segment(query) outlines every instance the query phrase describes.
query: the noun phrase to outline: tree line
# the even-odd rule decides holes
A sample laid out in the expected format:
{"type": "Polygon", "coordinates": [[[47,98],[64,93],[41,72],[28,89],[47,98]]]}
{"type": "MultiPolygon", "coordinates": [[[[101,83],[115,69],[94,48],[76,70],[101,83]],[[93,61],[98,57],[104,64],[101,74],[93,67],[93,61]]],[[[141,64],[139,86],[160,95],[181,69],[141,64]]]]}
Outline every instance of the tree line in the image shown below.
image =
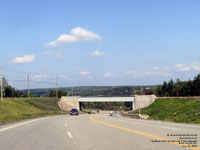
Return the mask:
{"type": "Polygon", "coordinates": [[[198,74],[193,80],[185,81],[181,81],[178,79],[175,81],[172,80],[172,79],[168,82],[164,81],[163,85],[157,86],[156,90],[152,90],[152,93],[154,93],[158,96],[200,96],[200,74],[198,74]]]}

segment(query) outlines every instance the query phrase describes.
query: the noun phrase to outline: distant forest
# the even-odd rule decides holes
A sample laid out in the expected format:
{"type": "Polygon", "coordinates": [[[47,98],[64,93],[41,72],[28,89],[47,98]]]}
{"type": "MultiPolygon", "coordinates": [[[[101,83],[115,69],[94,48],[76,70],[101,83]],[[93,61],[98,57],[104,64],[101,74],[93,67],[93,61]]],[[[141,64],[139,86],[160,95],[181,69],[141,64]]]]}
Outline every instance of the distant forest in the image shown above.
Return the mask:
{"type": "MultiPolygon", "coordinates": [[[[171,78],[171,80],[167,82],[165,80],[162,85],[146,86],[87,86],[69,87],[65,87],[59,88],[59,97],[64,96],[121,96],[142,95],[147,95],[154,94],[158,96],[200,96],[200,75],[199,73],[193,80],[185,81],[181,81],[177,78],[174,82],[171,78]]],[[[9,85],[5,78],[3,78],[4,82],[4,97],[27,97],[27,89],[23,90],[17,90],[9,85]]],[[[30,92],[32,97],[54,97],[55,95],[55,88],[42,88],[40,89],[31,89],[30,92]]]]}
{"type": "MultiPolygon", "coordinates": [[[[149,89],[156,89],[157,86],[79,86],[77,87],[65,87],[59,88],[59,91],[64,91],[68,93],[67,95],[70,96],[109,96],[129,96],[137,94],[138,95],[145,94],[148,90],[149,89]]],[[[45,89],[31,89],[30,92],[31,94],[36,96],[38,97],[42,96],[44,97],[52,95],[51,92],[57,90],[54,88],[49,88],[45,89]]],[[[20,90],[20,92],[22,95],[27,93],[27,90],[20,90]]]]}

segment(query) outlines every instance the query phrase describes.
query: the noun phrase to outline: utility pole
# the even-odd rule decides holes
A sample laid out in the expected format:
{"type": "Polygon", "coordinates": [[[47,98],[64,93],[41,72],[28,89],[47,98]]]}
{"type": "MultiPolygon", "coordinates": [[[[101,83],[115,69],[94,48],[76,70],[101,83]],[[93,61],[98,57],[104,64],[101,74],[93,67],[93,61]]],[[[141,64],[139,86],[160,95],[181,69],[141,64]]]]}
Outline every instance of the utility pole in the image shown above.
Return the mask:
{"type": "Polygon", "coordinates": [[[3,80],[2,69],[0,68],[1,81],[1,103],[3,100],[3,80]]]}
{"type": "Polygon", "coordinates": [[[28,99],[30,96],[30,85],[29,76],[29,72],[27,72],[27,79],[28,91],[28,99]]]}
{"type": "Polygon", "coordinates": [[[73,86],[72,88],[72,97],[73,95],[73,86]]]}
{"type": "Polygon", "coordinates": [[[56,75],[56,98],[58,98],[58,75],[56,75]]]}

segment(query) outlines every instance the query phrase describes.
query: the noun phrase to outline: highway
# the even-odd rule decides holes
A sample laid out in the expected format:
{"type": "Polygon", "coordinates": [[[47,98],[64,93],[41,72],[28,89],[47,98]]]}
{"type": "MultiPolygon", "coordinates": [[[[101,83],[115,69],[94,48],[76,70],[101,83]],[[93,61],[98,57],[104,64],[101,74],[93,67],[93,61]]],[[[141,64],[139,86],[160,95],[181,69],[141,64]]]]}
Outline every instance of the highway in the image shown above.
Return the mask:
{"type": "Polygon", "coordinates": [[[152,121],[136,119],[125,118],[117,115],[111,116],[107,114],[82,114],[78,116],[71,116],[67,115],[50,117],[35,119],[8,124],[0,126],[0,149],[3,150],[189,150],[191,149],[200,150],[200,125],[190,125],[173,123],[169,123],[157,121],[152,121]],[[176,142],[179,138],[197,138],[197,147],[185,148],[183,144],[176,142]]]}

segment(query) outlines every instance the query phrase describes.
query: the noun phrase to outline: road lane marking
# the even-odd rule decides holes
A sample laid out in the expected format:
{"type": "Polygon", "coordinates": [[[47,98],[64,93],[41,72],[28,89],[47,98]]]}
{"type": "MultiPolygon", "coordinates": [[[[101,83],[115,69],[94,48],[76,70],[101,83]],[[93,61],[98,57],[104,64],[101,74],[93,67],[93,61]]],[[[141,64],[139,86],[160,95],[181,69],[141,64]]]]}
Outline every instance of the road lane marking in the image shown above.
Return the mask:
{"type": "MultiPolygon", "coordinates": [[[[199,125],[187,124],[183,124],[170,122],[158,121],[144,120],[138,119],[138,122],[152,123],[157,124],[169,125],[180,126],[178,127],[182,126],[191,127],[199,128],[200,130],[200,126],[199,125]]],[[[126,120],[132,120],[134,119],[124,118],[126,120]]]]}
{"type": "Polygon", "coordinates": [[[179,130],[181,129],[171,127],[163,126],[161,127],[163,128],[175,130],[179,130]]]}
{"type": "Polygon", "coordinates": [[[1,129],[0,128],[0,132],[2,132],[16,127],[28,124],[33,122],[38,121],[45,119],[56,117],[61,117],[59,116],[52,116],[50,117],[45,117],[37,119],[32,120],[30,121],[26,121],[22,123],[19,123],[15,125],[12,125],[12,126],[1,129]]]}
{"type": "Polygon", "coordinates": [[[126,131],[134,133],[140,135],[153,139],[166,142],[170,143],[184,147],[185,147],[196,150],[200,150],[200,147],[191,147],[191,145],[187,144],[180,144],[179,142],[175,141],[160,137],[149,134],[135,130],[119,126],[113,124],[107,123],[97,120],[96,120],[91,116],[89,117],[91,121],[101,124],[103,124],[103,125],[111,127],[120,129],[126,131]]]}
{"type": "Polygon", "coordinates": [[[40,119],[33,120],[26,122],[22,123],[11,126],[6,128],[0,129],[0,132],[5,131],[9,129],[10,129],[20,126],[31,123],[37,121],[42,120],[47,118],[42,118],[40,119]]]}
{"type": "Polygon", "coordinates": [[[73,138],[73,137],[70,131],[67,131],[67,133],[70,139],[73,138]]]}
{"type": "Polygon", "coordinates": [[[64,126],[66,127],[67,125],[65,122],[64,126]]]}

